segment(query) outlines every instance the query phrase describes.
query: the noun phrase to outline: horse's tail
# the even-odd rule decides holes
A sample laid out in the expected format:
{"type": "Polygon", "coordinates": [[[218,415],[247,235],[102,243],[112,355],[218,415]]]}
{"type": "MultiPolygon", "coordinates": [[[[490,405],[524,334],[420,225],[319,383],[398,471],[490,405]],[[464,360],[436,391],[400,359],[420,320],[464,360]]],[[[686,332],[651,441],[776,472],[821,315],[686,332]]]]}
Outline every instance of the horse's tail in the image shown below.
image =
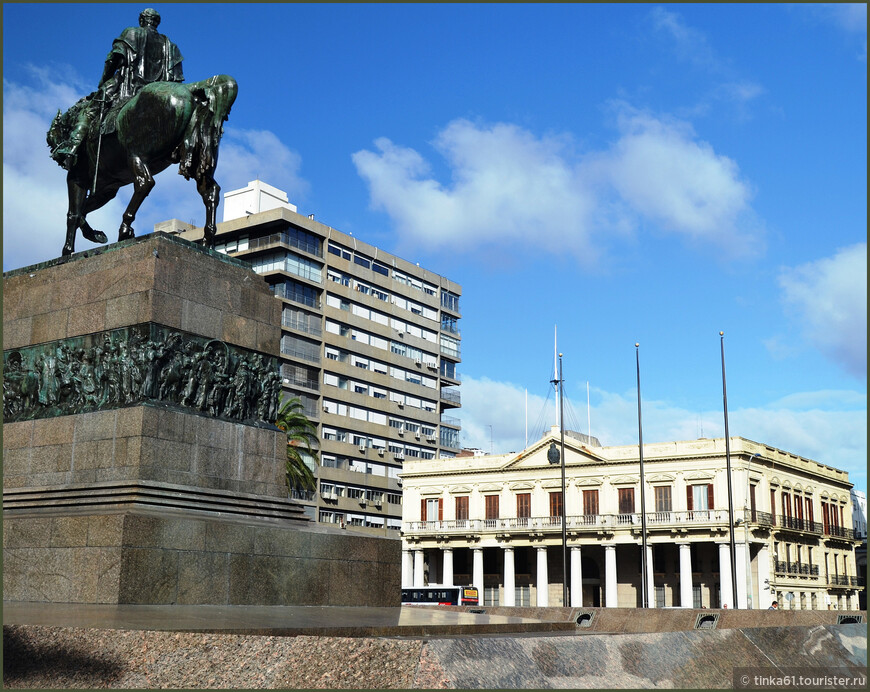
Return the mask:
{"type": "Polygon", "coordinates": [[[182,141],[174,153],[179,163],[179,173],[187,179],[193,177],[196,181],[213,172],[217,164],[218,146],[223,133],[222,123],[227,120],[238,90],[237,83],[231,76],[219,75],[209,79],[186,85],[194,97],[194,110],[182,141]]]}

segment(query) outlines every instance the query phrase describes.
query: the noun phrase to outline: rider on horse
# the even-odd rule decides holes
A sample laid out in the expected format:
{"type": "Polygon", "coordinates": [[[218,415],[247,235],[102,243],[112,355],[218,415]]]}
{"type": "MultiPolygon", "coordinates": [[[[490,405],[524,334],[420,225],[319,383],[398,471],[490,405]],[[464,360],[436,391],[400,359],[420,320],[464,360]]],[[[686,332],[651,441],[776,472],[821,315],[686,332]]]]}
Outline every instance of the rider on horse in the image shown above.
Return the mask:
{"type": "Polygon", "coordinates": [[[114,116],[120,106],[141,90],[145,85],[155,82],[184,82],[181,63],[183,59],[177,46],[164,35],[156,31],[161,19],[157,10],[147,8],[139,15],[139,27],[128,27],[113,43],[112,49],[107,58],[97,91],[80,100],[69,112],[69,117],[76,119],[67,140],[51,152],[51,157],[68,171],[76,161],[76,153],[85,139],[92,121],[111,111],[111,115],[103,127],[103,134],[113,131],[114,116]]]}

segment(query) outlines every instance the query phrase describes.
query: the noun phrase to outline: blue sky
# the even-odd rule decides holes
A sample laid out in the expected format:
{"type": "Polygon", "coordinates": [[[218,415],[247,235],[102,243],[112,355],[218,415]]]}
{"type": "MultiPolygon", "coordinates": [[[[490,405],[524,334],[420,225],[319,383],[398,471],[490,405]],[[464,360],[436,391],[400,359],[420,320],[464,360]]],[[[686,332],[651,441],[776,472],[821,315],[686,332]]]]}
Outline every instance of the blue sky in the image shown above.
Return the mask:
{"type": "MultiPolygon", "coordinates": [[[[635,342],[639,342],[645,442],[723,435],[719,330],[725,331],[730,432],[846,469],[857,488],[866,489],[866,352],[867,110],[866,5],[567,5],[381,5],[163,4],[161,30],[180,46],[189,82],[227,72],[241,87],[225,131],[217,177],[225,192],[259,178],[286,191],[300,211],[462,284],[462,444],[496,452],[517,450],[547,427],[553,423],[553,337],[556,324],[569,403],[566,422],[609,445],[637,443],[635,342]]],[[[54,114],[95,88],[112,41],[145,6],[126,4],[4,4],[4,270],[59,256],[66,205],[64,174],[48,157],[44,134],[54,114]]],[[[140,235],[172,217],[202,225],[205,216],[193,185],[171,171],[161,173],[134,226],[140,235]]],[[[116,239],[121,200],[92,215],[92,224],[116,239]]]]}

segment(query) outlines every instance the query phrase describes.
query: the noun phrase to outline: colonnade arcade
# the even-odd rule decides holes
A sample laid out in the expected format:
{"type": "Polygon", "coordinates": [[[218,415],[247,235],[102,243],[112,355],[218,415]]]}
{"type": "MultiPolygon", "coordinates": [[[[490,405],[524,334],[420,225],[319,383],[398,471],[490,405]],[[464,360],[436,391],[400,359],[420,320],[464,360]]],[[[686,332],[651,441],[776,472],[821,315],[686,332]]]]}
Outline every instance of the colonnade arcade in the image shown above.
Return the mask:
{"type": "MultiPolygon", "coordinates": [[[[454,542],[435,546],[428,542],[407,543],[403,549],[402,588],[423,587],[429,584],[470,585],[479,589],[482,605],[523,606],[562,606],[563,549],[561,544],[524,542],[492,546],[454,542]]],[[[730,546],[727,540],[647,542],[648,607],[733,608],[731,556],[730,546]]],[[[570,607],[638,607],[642,606],[641,547],[639,543],[599,542],[567,545],[569,600],[570,607]]],[[[847,609],[856,607],[849,592],[830,594],[823,588],[771,589],[771,555],[766,541],[735,542],[738,608],[766,608],[776,599],[782,609],[847,609]]]]}

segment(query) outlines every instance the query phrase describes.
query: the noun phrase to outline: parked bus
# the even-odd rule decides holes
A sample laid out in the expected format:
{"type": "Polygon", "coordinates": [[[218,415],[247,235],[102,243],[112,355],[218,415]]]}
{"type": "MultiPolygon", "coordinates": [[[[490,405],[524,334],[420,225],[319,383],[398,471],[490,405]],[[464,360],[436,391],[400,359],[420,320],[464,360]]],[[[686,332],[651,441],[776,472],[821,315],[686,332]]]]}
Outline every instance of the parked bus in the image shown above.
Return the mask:
{"type": "Polygon", "coordinates": [[[411,588],[402,589],[401,604],[407,605],[478,605],[479,601],[478,588],[466,586],[449,586],[431,585],[427,587],[411,588]]]}

